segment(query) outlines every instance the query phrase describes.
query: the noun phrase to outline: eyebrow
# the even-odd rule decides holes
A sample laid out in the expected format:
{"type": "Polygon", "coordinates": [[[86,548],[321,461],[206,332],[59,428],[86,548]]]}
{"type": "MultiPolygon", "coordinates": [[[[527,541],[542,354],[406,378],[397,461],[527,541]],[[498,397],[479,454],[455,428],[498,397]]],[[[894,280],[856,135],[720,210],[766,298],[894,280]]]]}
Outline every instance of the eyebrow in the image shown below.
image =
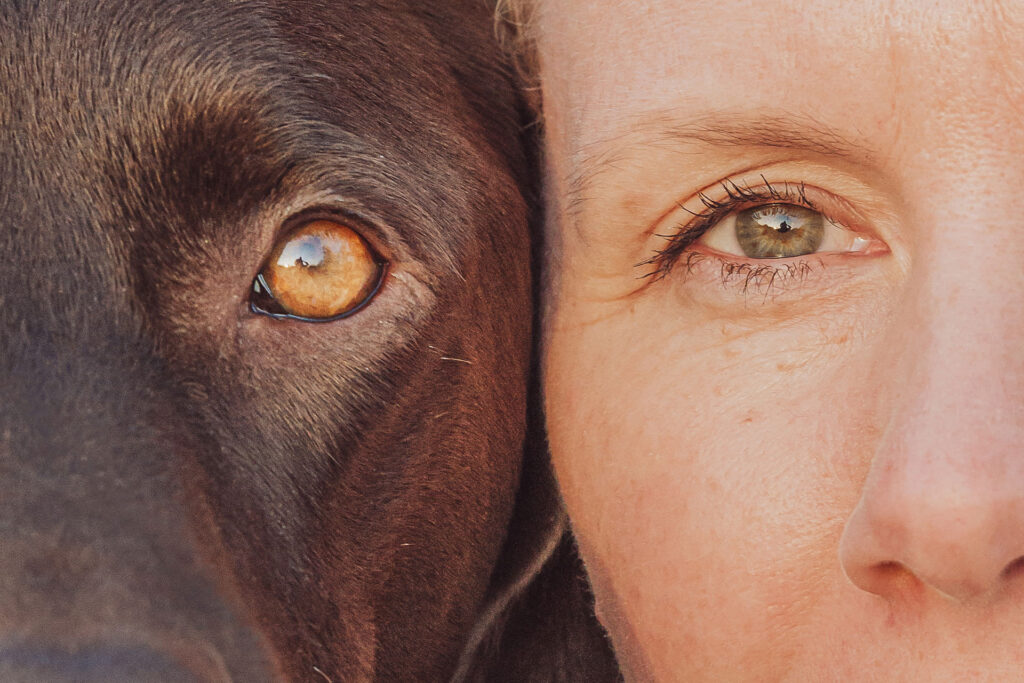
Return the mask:
{"type": "Polygon", "coordinates": [[[577,213],[586,200],[599,177],[617,168],[623,161],[644,148],[673,148],[705,155],[724,148],[747,148],[751,150],[773,148],[800,151],[818,157],[830,157],[870,164],[873,158],[865,145],[857,144],[828,126],[810,116],[773,113],[754,114],[721,112],[683,120],[670,113],[661,112],[644,116],[623,127],[624,132],[587,145],[576,156],[573,171],[567,181],[566,211],[571,215],[577,213]]]}

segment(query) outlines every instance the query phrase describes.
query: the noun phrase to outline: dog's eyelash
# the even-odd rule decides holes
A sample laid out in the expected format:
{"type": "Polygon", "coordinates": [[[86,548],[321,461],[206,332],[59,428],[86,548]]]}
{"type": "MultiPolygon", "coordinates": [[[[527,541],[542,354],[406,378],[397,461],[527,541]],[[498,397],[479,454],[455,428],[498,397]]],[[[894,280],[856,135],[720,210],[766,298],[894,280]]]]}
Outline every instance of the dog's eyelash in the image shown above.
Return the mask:
{"type": "MultiPolygon", "coordinates": [[[[697,197],[704,208],[696,212],[679,203],[679,208],[689,214],[689,218],[677,226],[673,233],[656,235],[667,240],[667,245],[659,249],[649,258],[635,265],[646,270],[640,277],[658,281],[668,276],[676,265],[683,260],[689,272],[695,262],[695,256],[704,256],[690,250],[691,246],[709,230],[732,213],[763,203],[783,202],[801,205],[825,215],[807,196],[804,184],[785,183],[773,186],[761,175],[762,185],[755,188],[727,179],[719,183],[727,198],[722,200],[713,199],[704,192],[697,193],[697,197]]],[[[732,261],[718,257],[723,263],[723,284],[744,273],[745,288],[756,282],[774,283],[779,277],[786,278],[806,275],[806,269],[798,268],[795,272],[790,264],[781,267],[732,261]]]]}

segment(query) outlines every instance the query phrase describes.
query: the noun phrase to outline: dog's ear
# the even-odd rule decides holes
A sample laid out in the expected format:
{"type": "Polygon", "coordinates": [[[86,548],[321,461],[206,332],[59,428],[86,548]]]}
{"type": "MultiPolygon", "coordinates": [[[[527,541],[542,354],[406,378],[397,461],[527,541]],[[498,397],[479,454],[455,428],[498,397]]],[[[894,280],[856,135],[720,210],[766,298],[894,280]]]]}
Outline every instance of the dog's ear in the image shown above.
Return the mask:
{"type": "Polygon", "coordinates": [[[550,681],[602,683],[622,680],[610,643],[594,614],[592,596],[546,457],[542,457],[543,449],[531,449],[526,458],[515,512],[490,588],[488,598],[470,637],[452,681],[550,681]]]}

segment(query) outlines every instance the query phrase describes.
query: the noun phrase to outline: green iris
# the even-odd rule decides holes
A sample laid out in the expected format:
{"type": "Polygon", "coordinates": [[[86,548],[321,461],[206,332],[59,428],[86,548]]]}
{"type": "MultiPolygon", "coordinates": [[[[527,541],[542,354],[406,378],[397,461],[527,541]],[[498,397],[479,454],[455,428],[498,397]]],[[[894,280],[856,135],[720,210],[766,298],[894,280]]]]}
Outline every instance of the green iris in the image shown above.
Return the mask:
{"type": "Polygon", "coordinates": [[[824,236],[824,218],[821,213],[802,206],[778,203],[758,206],[737,213],[735,219],[735,232],[737,240],[745,255],[751,258],[780,258],[800,256],[813,253],[819,248],[824,236]]]}

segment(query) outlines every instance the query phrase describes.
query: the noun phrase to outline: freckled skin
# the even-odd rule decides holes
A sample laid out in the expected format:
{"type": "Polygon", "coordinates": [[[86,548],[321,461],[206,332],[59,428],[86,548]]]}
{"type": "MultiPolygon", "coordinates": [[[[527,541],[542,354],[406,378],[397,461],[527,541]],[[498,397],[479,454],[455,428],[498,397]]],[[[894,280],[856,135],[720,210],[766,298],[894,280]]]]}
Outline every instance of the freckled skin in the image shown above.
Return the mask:
{"type": "Polygon", "coordinates": [[[1024,359],[1019,340],[1024,331],[1021,223],[1024,137],[1024,9],[1005,4],[787,3],[702,2],[571,0],[540,4],[536,24],[545,117],[550,259],[544,337],[545,405],[556,473],[595,588],[597,608],[631,680],[1003,680],[1017,677],[1024,664],[1024,575],[1017,560],[1024,555],[1024,359]],[[800,277],[745,290],[709,257],[660,279],[642,278],[636,267],[689,219],[675,207],[728,177],[748,182],[801,183],[834,199],[844,224],[884,245],[866,255],[821,254],[800,277]],[[758,122],[784,116],[814,131],[826,144],[728,142],[704,129],[704,142],[672,133],[724,112],[758,122]]]}

